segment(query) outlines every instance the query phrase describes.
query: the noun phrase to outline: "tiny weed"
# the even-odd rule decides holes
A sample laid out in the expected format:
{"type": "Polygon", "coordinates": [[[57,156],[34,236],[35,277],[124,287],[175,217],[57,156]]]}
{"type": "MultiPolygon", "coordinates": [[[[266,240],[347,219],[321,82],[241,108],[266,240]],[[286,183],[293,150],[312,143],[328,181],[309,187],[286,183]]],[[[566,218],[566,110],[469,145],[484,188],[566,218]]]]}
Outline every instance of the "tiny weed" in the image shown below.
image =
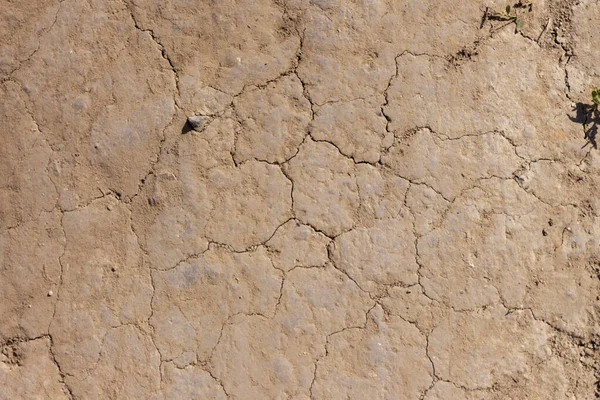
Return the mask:
{"type": "Polygon", "coordinates": [[[594,88],[591,93],[592,100],[592,104],[581,104],[585,113],[589,115],[598,112],[598,111],[600,104],[600,89],[598,88],[594,88]]]}
{"type": "Polygon", "coordinates": [[[600,90],[596,86],[591,93],[591,104],[578,103],[577,108],[582,111],[581,115],[578,111],[578,116],[572,120],[579,122],[582,122],[586,128],[585,133],[585,137],[589,143],[595,148],[599,148],[596,139],[598,133],[598,129],[600,122],[600,113],[599,109],[600,105],[600,90]]]}
{"type": "Polygon", "coordinates": [[[524,12],[530,13],[533,9],[532,1],[528,0],[519,0],[518,2],[512,5],[507,5],[503,10],[497,11],[490,11],[486,8],[482,24],[487,20],[494,21],[505,21],[508,23],[497,29],[500,29],[507,25],[515,23],[515,32],[518,33],[523,29],[525,24],[524,17],[524,12]]]}
{"type": "Polygon", "coordinates": [[[593,110],[597,110],[599,105],[600,105],[600,95],[599,90],[598,88],[594,88],[592,91],[592,103],[591,107],[593,110]]]}

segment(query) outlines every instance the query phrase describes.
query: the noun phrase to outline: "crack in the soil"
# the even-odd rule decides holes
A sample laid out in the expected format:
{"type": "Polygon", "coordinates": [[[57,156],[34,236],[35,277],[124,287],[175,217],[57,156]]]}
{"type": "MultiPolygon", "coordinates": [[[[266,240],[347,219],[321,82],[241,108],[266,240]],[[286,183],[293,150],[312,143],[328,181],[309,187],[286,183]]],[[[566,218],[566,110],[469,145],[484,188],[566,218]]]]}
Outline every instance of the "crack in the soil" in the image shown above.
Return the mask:
{"type": "Polygon", "coordinates": [[[68,374],[64,372],[57,360],[53,349],[54,343],[52,335],[48,333],[45,333],[32,338],[22,337],[13,337],[9,338],[0,344],[0,349],[6,346],[11,346],[45,339],[49,341],[48,354],[50,359],[57,369],[58,373],[58,379],[59,383],[63,386],[64,393],[68,395],[69,399],[74,400],[75,398],[72,391],[70,387],[66,382],[66,377],[68,374]]]}
{"type": "Polygon", "coordinates": [[[159,48],[162,58],[167,61],[172,72],[173,72],[175,80],[175,86],[177,95],[174,97],[174,101],[177,106],[180,107],[179,100],[181,96],[179,80],[179,77],[176,66],[167,52],[165,47],[152,29],[145,29],[141,27],[130,4],[129,0],[123,0],[123,4],[125,8],[128,12],[130,17],[133,22],[135,28],[139,31],[148,34],[151,38],[156,44],[159,48]]]}
{"type": "Polygon", "coordinates": [[[328,258],[330,263],[334,269],[341,273],[354,283],[358,289],[367,294],[372,300],[373,298],[371,293],[360,285],[355,278],[350,275],[347,271],[337,266],[333,252],[334,254],[336,243],[333,238],[327,246],[328,258]]]}
{"type": "Polygon", "coordinates": [[[7,81],[12,81],[13,78],[12,75],[21,69],[23,65],[27,63],[38,53],[41,48],[41,44],[43,36],[50,32],[54,27],[58,19],[58,18],[62,5],[62,3],[67,0],[59,0],[57,10],[54,16],[52,24],[48,28],[41,31],[38,37],[38,41],[36,49],[32,52],[24,59],[19,61],[19,65],[7,73],[5,77],[0,80],[0,85],[7,81]]]}
{"type": "MultiPolygon", "coordinates": [[[[214,114],[215,119],[223,116],[228,110],[233,111],[234,118],[239,124],[239,117],[235,112],[235,100],[249,89],[262,89],[284,77],[295,75],[302,86],[303,95],[310,104],[311,119],[301,143],[297,147],[295,154],[281,162],[270,162],[266,160],[253,159],[260,162],[278,166],[291,185],[291,217],[277,226],[268,239],[241,250],[236,250],[227,244],[209,240],[205,250],[199,253],[189,254],[177,262],[174,266],[164,270],[148,267],[152,289],[152,295],[150,299],[150,314],[146,322],[151,329],[150,338],[160,358],[159,370],[162,389],[163,381],[163,362],[167,362],[161,353],[156,341],[156,331],[150,321],[154,315],[154,301],[156,293],[156,284],[153,271],[168,271],[217,247],[236,253],[252,252],[261,246],[268,249],[268,243],[283,225],[291,221],[301,222],[315,231],[330,239],[327,248],[328,260],[332,267],[354,283],[358,289],[369,295],[374,304],[366,313],[364,325],[346,327],[326,335],[325,340],[324,355],[315,359],[312,381],[309,388],[310,398],[314,397],[313,389],[317,379],[319,364],[329,353],[330,339],[336,334],[352,329],[366,329],[370,312],[378,305],[387,313],[379,298],[363,288],[348,272],[337,266],[333,254],[337,236],[350,231],[355,227],[336,235],[328,234],[305,221],[299,221],[296,217],[294,198],[295,183],[289,172],[289,162],[297,156],[307,139],[332,145],[341,156],[352,161],[354,165],[361,164],[368,164],[378,168],[387,167],[381,161],[381,154],[378,162],[357,161],[355,156],[347,154],[332,140],[313,138],[309,127],[314,120],[319,107],[342,100],[328,101],[318,105],[312,101],[310,94],[310,84],[305,83],[297,70],[302,60],[305,31],[300,31],[297,23],[289,15],[286,3],[275,2],[282,8],[282,18],[288,18],[294,22],[294,27],[299,39],[299,45],[291,68],[275,77],[259,84],[244,85],[239,93],[232,96],[231,102],[221,112],[214,114]]],[[[181,110],[179,76],[175,64],[153,30],[141,27],[129,2],[125,0],[124,4],[129,13],[136,29],[149,35],[156,44],[174,75],[176,94],[174,98],[175,109],[169,122],[162,131],[157,153],[134,195],[124,199],[118,191],[110,189],[106,192],[100,189],[102,195],[94,198],[73,210],[62,210],[60,223],[65,239],[65,243],[62,253],[58,258],[60,274],[53,313],[48,328],[48,333],[31,339],[21,339],[25,341],[49,338],[51,357],[59,372],[62,383],[73,399],[73,394],[65,381],[65,377],[70,374],[62,370],[54,354],[54,341],[50,331],[55,318],[66,271],[63,259],[67,249],[67,237],[63,222],[66,213],[80,210],[105,197],[111,197],[126,204],[130,212],[130,226],[143,256],[148,256],[148,252],[143,247],[134,226],[131,211],[132,201],[139,195],[160,162],[167,136],[167,131],[175,123],[177,110],[181,110]]],[[[515,180],[522,190],[547,206],[556,207],[578,207],[578,204],[566,203],[557,205],[548,203],[538,196],[533,189],[526,187],[516,174],[522,168],[530,168],[532,164],[539,162],[563,162],[559,160],[542,158],[531,160],[521,156],[518,152],[519,145],[504,132],[495,130],[453,137],[433,131],[430,127],[425,126],[416,129],[428,128],[441,141],[460,140],[466,137],[488,135],[500,135],[512,145],[516,156],[525,162],[510,177],[490,176],[479,178],[453,198],[448,198],[436,188],[427,183],[395,174],[409,183],[404,195],[404,206],[410,214],[414,239],[415,258],[418,280],[417,284],[404,286],[393,284],[387,285],[406,287],[419,286],[422,294],[433,303],[458,313],[472,313],[487,307],[458,310],[431,297],[426,291],[422,281],[425,266],[419,253],[419,240],[425,235],[419,235],[416,226],[416,214],[407,203],[408,192],[412,186],[423,186],[429,188],[443,199],[447,204],[437,224],[431,229],[437,229],[442,226],[457,200],[461,198],[468,191],[480,187],[481,182],[488,179],[515,180]]],[[[389,103],[389,92],[394,80],[399,78],[399,61],[405,55],[445,58],[449,64],[458,67],[464,62],[477,56],[480,48],[496,31],[490,30],[489,36],[478,39],[455,54],[444,57],[432,54],[403,51],[394,58],[395,72],[389,79],[383,93],[384,102],[379,107],[381,114],[386,120],[386,133],[396,134],[389,129],[392,119],[385,111],[389,103]]],[[[223,336],[225,327],[238,315],[259,316],[272,319],[276,316],[282,301],[287,273],[282,271],[279,293],[272,317],[257,313],[238,313],[228,316],[221,326],[219,336],[207,359],[198,365],[211,363],[223,336]]],[[[432,331],[423,332],[416,323],[399,316],[403,320],[415,326],[426,339],[425,353],[431,365],[432,373],[432,383],[419,398],[423,399],[438,381],[448,382],[466,391],[473,390],[440,378],[430,351],[429,337],[432,331]]],[[[584,338],[536,316],[532,308],[507,308],[500,292],[497,287],[499,303],[510,312],[517,311],[528,311],[534,320],[542,322],[558,333],[580,341],[584,338]]],[[[558,41],[557,33],[553,32],[554,41],[563,49],[563,57],[565,96],[570,100],[571,90],[567,66],[571,60],[570,50],[567,45],[558,41]]],[[[234,144],[230,152],[235,168],[243,165],[246,161],[236,161],[237,130],[234,136],[234,144]]],[[[230,396],[223,383],[210,369],[204,369],[220,387],[229,399],[230,396]]],[[[550,24],[549,19],[536,40],[521,32],[520,36],[539,45],[540,39],[550,24]]],[[[19,65],[10,75],[31,59],[41,48],[41,34],[37,49],[23,61],[19,65]]],[[[56,24],[63,0],[61,0],[53,23],[43,34],[49,32],[56,24]]],[[[49,148],[55,151],[44,136],[37,122],[33,120],[49,148]]],[[[397,138],[395,134],[394,142],[386,151],[397,145],[397,138]]],[[[58,190],[56,182],[50,177],[57,194],[58,190]]],[[[288,272],[296,268],[311,268],[302,266],[296,266],[288,272]]],[[[359,204],[363,202],[359,192],[359,204]]],[[[364,99],[359,97],[348,101],[364,99]]],[[[128,324],[124,324],[110,329],[118,328],[128,324]]],[[[131,324],[140,329],[139,325],[131,324]]],[[[583,125],[585,131],[586,120],[583,125]]]]}
{"type": "Polygon", "coordinates": [[[54,321],[56,316],[59,300],[60,302],[60,296],[64,281],[64,277],[66,270],[62,259],[66,253],[68,242],[66,231],[64,227],[64,213],[62,213],[60,220],[60,226],[62,230],[65,242],[62,253],[58,256],[58,260],[60,267],[60,271],[59,282],[56,291],[56,299],[54,303],[53,312],[47,330],[48,334],[47,335],[50,340],[50,351],[51,357],[54,363],[58,368],[62,383],[68,392],[70,399],[74,399],[72,391],[65,379],[66,374],[63,370],[56,357],[54,349],[55,343],[54,339],[51,333],[50,334],[52,324],[54,321]]]}
{"type": "Polygon", "coordinates": [[[369,314],[379,305],[376,301],[365,313],[365,319],[363,324],[354,326],[344,327],[340,329],[336,330],[325,335],[325,339],[324,352],[322,356],[316,358],[314,364],[313,377],[311,383],[309,387],[309,398],[314,399],[313,389],[317,378],[317,374],[319,362],[320,362],[329,355],[329,342],[331,337],[349,330],[361,330],[366,329],[369,322],[369,314]]]}

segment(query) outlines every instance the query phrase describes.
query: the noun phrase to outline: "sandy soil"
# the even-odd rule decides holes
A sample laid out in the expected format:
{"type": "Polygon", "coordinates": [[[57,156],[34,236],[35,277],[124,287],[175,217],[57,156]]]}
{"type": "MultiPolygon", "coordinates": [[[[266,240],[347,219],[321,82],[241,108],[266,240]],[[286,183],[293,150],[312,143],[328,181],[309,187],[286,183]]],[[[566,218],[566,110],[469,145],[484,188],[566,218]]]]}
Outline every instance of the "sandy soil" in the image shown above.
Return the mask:
{"type": "Polygon", "coordinates": [[[600,116],[586,110],[594,85],[600,85],[600,1],[537,0],[514,3],[506,16],[505,2],[490,0],[167,0],[0,0],[0,399],[396,399],[405,400],[599,399],[600,355],[600,157],[594,141],[600,116]]]}

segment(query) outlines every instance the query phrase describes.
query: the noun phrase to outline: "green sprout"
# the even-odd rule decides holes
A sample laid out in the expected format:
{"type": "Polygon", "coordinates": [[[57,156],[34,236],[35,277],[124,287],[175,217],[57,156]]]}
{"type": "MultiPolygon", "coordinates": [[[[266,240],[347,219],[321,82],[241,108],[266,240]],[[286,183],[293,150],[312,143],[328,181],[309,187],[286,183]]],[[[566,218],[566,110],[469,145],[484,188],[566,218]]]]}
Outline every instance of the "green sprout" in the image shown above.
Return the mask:
{"type": "Polygon", "coordinates": [[[600,105],[600,93],[598,88],[594,88],[592,91],[592,103],[593,101],[592,109],[597,110],[600,105]]]}
{"type": "Polygon", "coordinates": [[[588,114],[597,113],[599,109],[600,105],[600,89],[596,87],[596,88],[593,89],[591,93],[592,97],[592,103],[590,104],[582,104],[583,110],[588,114]]]}
{"type": "Polygon", "coordinates": [[[585,128],[586,126],[585,137],[591,145],[595,148],[599,148],[596,139],[600,122],[600,114],[599,110],[600,102],[600,91],[598,87],[596,87],[591,91],[592,99],[592,104],[584,104],[578,103],[582,108],[584,113],[583,118],[583,123],[585,128]]]}
{"type": "Polygon", "coordinates": [[[508,4],[502,11],[488,11],[486,8],[486,12],[484,16],[484,21],[487,20],[506,21],[508,23],[499,28],[514,23],[515,25],[515,29],[516,33],[520,32],[524,28],[525,22],[522,13],[519,13],[518,9],[526,10],[527,12],[531,12],[533,8],[532,2],[527,0],[520,0],[512,6],[508,4]]]}
{"type": "Polygon", "coordinates": [[[504,10],[500,11],[493,11],[489,12],[488,17],[488,18],[492,20],[507,21],[515,21],[517,17],[516,16],[511,14],[511,6],[507,5],[504,10]]]}

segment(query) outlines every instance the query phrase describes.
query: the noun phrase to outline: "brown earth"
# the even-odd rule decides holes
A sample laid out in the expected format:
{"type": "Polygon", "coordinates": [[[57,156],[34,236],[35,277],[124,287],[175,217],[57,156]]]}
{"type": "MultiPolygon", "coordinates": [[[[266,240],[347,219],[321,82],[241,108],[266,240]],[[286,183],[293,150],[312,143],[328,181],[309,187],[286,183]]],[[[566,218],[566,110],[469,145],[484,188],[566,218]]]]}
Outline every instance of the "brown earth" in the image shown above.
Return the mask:
{"type": "Polygon", "coordinates": [[[0,0],[0,374],[0,399],[493,399],[599,399],[600,353],[600,160],[595,137],[600,116],[586,109],[592,88],[600,83],[600,1],[536,0],[513,3],[509,15],[519,15],[516,22],[501,14],[507,3],[495,0],[244,0],[165,1],[135,0],[0,0]]]}

